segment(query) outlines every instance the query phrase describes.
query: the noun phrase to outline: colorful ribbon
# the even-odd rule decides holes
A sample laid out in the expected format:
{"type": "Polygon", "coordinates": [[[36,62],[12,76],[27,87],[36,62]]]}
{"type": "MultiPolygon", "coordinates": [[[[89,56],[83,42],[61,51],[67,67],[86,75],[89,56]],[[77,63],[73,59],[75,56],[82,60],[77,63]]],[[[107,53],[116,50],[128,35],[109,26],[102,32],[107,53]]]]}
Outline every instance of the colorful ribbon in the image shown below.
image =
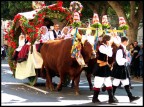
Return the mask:
{"type": "Polygon", "coordinates": [[[96,47],[98,39],[98,28],[96,28],[96,30],[94,42],[94,49],[96,52],[96,47]]]}

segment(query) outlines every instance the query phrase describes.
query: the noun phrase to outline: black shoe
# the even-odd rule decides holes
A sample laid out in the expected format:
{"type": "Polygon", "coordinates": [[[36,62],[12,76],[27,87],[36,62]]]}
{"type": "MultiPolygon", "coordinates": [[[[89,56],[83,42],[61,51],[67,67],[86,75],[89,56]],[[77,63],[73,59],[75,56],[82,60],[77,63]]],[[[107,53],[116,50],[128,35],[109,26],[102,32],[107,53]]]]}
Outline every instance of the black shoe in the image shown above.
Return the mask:
{"type": "Polygon", "coordinates": [[[112,103],[118,103],[118,100],[115,98],[109,98],[109,101],[107,102],[112,103]]]}
{"type": "Polygon", "coordinates": [[[102,92],[105,92],[106,91],[106,87],[102,87],[102,92]]]}
{"type": "Polygon", "coordinates": [[[130,100],[130,102],[132,102],[139,99],[141,97],[135,96],[133,96],[129,98],[130,100]]]}
{"type": "Polygon", "coordinates": [[[117,98],[114,96],[114,100],[118,102],[117,98]]]}
{"type": "Polygon", "coordinates": [[[135,87],[130,86],[130,89],[133,89],[135,87]]]}
{"type": "Polygon", "coordinates": [[[100,103],[100,100],[98,98],[96,99],[93,98],[92,101],[94,103],[100,103]]]}
{"type": "Polygon", "coordinates": [[[99,92],[101,91],[95,91],[94,89],[94,94],[92,100],[93,103],[100,103],[99,99],[98,98],[99,92]]]}

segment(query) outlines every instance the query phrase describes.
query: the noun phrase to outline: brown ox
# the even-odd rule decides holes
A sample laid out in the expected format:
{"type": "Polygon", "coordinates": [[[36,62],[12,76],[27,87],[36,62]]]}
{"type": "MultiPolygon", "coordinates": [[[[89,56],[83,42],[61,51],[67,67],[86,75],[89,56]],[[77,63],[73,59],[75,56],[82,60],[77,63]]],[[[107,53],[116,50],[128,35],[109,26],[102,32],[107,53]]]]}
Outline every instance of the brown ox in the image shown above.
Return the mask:
{"type": "MultiPolygon", "coordinates": [[[[51,89],[49,90],[54,90],[54,87],[52,83],[52,76],[50,75],[56,75],[60,77],[60,81],[58,85],[57,86],[56,90],[58,90],[58,91],[62,89],[62,83],[64,83],[65,76],[68,75],[69,75],[71,80],[75,80],[74,85],[75,83],[75,87],[76,95],[80,94],[79,93],[79,83],[81,71],[82,67],[78,64],[75,58],[71,58],[71,57],[72,39],[67,39],[65,40],[61,39],[63,40],[58,40],[50,41],[47,43],[43,44],[41,51],[40,50],[43,59],[43,63],[42,70],[45,66],[46,72],[46,87],[49,88],[51,89]]],[[[85,44],[81,44],[82,46],[81,53],[83,57],[86,64],[88,64],[89,61],[91,57],[92,53],[92,46],[87,40],[83,43],[85,44]]]]}
{"type": "MultiPolygon", "coordinates": [[[[95,68],[94,68],[96,64],[96,58],[92,59],[90,59],[88,63],[88,67],[81,68],[83,69],[81,70],[85,70],[85,75],[86,75],[89,86],[89,88],[91,91],[93,87],[92,84],[91,78],[93,71],[94,73],[95,68]]],[[[118,47],[115,43],[112,43],[113,53],[112,57],[110,57],[108,58],[108,62],[111,67],[113,67],[114,61],[115,63],[116,54],[118,47]]],[[[71,86],[72,88],[74,85],[74,81],[73,79],[71,86]]],[[[106,89],[105,85],[102,89],[102,91],[105,91],[105,87],[106,89]]],[[[98,51],[99,44],[97,45],[97,49],[98,51]]]]}

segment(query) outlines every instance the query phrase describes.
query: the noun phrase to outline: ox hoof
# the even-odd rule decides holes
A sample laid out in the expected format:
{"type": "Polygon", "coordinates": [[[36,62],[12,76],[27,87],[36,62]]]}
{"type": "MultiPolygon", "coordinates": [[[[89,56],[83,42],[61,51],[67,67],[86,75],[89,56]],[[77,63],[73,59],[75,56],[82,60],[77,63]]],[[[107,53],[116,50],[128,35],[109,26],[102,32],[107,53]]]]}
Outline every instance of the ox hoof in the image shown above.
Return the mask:
{"type": "Polygon", "coordinates": [[[50,87],[50,91],[54,91],[54,87],[50,87]]]}
{"type": "Polygon", "coordinates": [[[78,92],[76,92],[76,95],[80,95],[80,93],[78,92]]]}
{"type": "Polygon", "coordinates": [[[62,87],[60,87],[55,90],[60,91],[62,90],[62,87]]]}

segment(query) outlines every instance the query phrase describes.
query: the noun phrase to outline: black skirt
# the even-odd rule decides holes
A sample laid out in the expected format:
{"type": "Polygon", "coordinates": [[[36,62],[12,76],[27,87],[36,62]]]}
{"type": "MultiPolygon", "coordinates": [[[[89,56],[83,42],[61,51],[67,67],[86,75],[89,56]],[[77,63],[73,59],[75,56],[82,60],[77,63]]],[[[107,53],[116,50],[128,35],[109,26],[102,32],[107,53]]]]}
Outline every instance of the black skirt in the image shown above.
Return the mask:
{"type": "Polygon", "coordinates": [[[112,70],[112,77],[119,79],[124,79],[129,78],[130,74],[129,76],[129,71],[127,70],[129,70],[127,66],[124,65],[120,66],[116,63],[115,63],[112,70]]]}
{"type": "Polygon", "coordinates": [[[97,67],[94,67],[93,74],[95,76],[103,77],[107,77],[111,76],[111,72],[113,71],[111,71],[109,66],[107,65],[100,67],[102,66],[98,66],[98,64],[94,65],[97,67]]]}

